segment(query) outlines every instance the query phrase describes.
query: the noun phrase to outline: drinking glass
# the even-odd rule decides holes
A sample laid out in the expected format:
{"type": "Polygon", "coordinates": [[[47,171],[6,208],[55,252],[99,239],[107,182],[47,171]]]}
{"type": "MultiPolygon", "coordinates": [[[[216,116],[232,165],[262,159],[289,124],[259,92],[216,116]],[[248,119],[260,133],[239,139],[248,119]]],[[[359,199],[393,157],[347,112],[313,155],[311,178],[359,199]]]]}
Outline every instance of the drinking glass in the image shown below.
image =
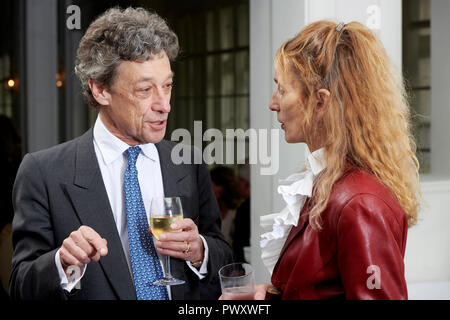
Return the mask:
{"type": "Polygon", "coordinates": [[[234,263],[223,266],[219,271],[219,275],[221,286],[222,292],[222,296],[224,300],[254,300],[255,291],[254,278],[254,273],[253,269],[251,265],[246,263],[234,263]]]}
{"type": "MultiPolygon", "coordinates": [[[[167,232],[181,232],[181,230],[171,230],[170,225],[174,222],[183,219],[183,212],[180,197],[156,197],[151,200],[149,213],[149,224],[153,235],[159,240],[160,234],[167,232]]],[[[177,285],[185,283],[184,281],[173,277],[170,272],[170,257],[165,255],[165,263],[163,263],[164,274],[164,278],[155,281],[153,284],[158,286],[177,285]]]]}

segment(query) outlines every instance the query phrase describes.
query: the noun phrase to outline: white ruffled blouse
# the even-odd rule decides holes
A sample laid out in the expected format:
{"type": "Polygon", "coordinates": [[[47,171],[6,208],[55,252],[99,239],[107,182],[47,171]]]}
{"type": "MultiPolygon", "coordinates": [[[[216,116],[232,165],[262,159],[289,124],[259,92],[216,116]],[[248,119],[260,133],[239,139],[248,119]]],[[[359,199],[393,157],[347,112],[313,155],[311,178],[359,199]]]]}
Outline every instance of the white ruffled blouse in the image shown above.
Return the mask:
{"type": "Polygon", "coordinates": [[[325,168],[324,153],[324,148],[315,151],[307,156],[306,170],[300,173],[291,174],[286,180],[279,181],[282,185],[278,186],[278,191],[282,196],[287,205],[281,212],[267,215],[260,217],[260,223],[263,230],[268,232],[261,235],[260,243],[263,262],[271,274],[280,254],[282,248],[292,227],[297,225],[302,208],[307,198],[311,197],[315,179],[321,171],[325,168]]]}

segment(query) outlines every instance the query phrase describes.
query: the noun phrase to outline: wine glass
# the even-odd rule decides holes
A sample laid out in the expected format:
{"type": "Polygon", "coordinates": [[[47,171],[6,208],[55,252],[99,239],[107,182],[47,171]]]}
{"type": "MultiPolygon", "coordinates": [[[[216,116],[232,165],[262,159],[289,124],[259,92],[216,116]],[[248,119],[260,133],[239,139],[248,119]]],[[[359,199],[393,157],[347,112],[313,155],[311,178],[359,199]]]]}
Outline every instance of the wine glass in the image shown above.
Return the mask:
{"type": "MultiPolygon", "coordinates": [[[[159,241],[160,234],[167,232],[181,232],[181,230],[171,230],[170,225],[174,222],[183,219],[183,213],[180,197],[156,197],[151,199],[149,214],[150,222],[149,222],[152,233],[159,241]]],[[[165,255],[164,256],[166,261],[163,263],[164,271],[164,278],[155,281],[153,284],[158,286],[177,285],[185,283],[184,281],[173,277],[170,272],[170,257],[165,255]]]]}
{"type": "Polygon", "coordinates": [[[254,300],[255,290],[254,277],[254,273],[253,269],[251,265],[246,263],[232,263],[222,267],[219,271],[219,275],[221,286],[222,292],[222,296],[224,300],[254,300]]]}

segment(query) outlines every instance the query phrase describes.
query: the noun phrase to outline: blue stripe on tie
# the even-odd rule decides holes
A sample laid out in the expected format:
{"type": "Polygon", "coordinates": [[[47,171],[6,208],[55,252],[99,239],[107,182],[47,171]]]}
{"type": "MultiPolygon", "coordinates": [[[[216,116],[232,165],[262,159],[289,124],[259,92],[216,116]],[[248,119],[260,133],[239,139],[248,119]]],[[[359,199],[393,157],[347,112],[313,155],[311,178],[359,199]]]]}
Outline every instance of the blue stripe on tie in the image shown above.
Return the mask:
{"type": "Polygon", "coordinates": [[[168,294],[165,286],[156,286],[151,283],[157,280],[163,278],[163,273],[153,242],[152,236],[148,231],[149,227],[139,184],[136,165],[137,158],[141,150],[140,146],[135,146],[126,150],[125,153],[128,159],[128,165],[125,171],[124,178],[124,185],[125,207],[127,219],[130,254],[134,281],[138,300],[168,300],[168,294]]]}

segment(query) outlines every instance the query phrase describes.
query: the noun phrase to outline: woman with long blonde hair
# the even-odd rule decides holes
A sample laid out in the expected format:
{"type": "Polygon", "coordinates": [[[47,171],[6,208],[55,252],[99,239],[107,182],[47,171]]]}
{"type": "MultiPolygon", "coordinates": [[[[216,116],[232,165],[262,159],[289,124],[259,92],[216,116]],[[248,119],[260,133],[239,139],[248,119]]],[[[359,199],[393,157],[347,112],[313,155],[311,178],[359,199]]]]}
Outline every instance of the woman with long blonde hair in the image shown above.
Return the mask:
{"type": "MultiPolygon", "coordinates": [[[[282,44],[275,57],[275,82],[277,86],[269,107],[276,113],[288,143],[306,143],[311,153],[308,157],[307,171],[289,176],[287,185],[280,186],[278,190],[289,205],[281,212],[261,217],[263,227],[271,226],[272,230],[261,236],[262,258],[272,275],[272,284],[279,290],[282,299],[407,299],[407,289],[404,274],[404,257],[408,227],[416,224],[420,195],[418,173],[419,166],[415,153],[415,145],[410,130],[410,111],[401,77],[394,69],[382,44],[370,30],[358,22],[336,24],[329,21],[318,21],[307,26],[296,36],[282,44]]],[[[255,298],[263,298],[267,285],[258,288],[255,298]]]]}

